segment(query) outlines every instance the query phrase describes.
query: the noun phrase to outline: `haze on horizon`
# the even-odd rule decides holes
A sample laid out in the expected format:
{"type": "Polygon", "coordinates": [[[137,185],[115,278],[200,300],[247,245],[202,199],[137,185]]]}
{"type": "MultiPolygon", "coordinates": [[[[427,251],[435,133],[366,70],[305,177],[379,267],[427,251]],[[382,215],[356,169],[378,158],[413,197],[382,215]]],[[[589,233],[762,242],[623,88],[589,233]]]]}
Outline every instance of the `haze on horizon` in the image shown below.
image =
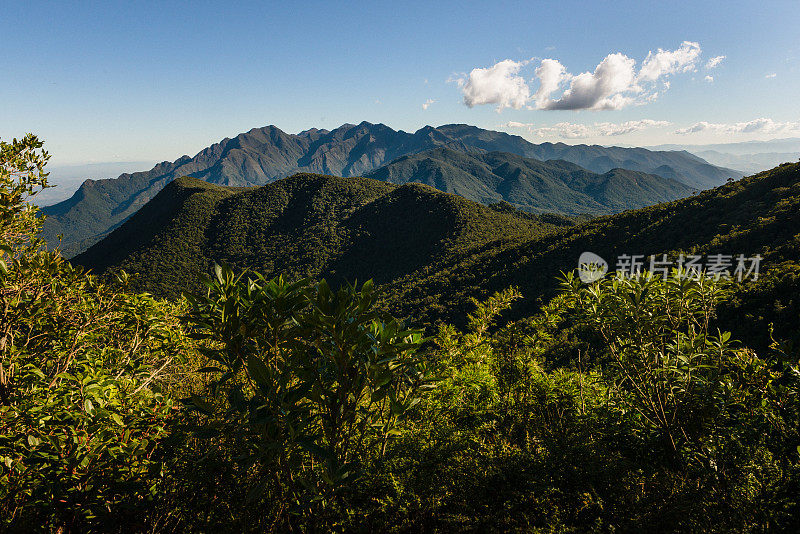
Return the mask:
{"type": "Polygon", "coordinates": [[[628,2],[588,6],[581,2],[500,2],[488,9],[477,2],[405,3],[372,2],[339,6],[315,2],[299,6],[244,3],[233,9],[205,5],[109,2],[62,6],[33,2],[5,6],[0,28],[10,80],[0,88],[0,138],[7,139],[32,131],[45,140],[54,165],[171,160],[252,128],[274,124],[288,133],[368,121],[412,132],[426,125],[461,123],[522,135],[526,140],[628,146],[691,145],[800,137],[800,104],[795,97],[800,75],[800,53],[795,28],[800,12],[797,2],[767,2],[754,6],[722,2],[651,4],[628,2]]]}

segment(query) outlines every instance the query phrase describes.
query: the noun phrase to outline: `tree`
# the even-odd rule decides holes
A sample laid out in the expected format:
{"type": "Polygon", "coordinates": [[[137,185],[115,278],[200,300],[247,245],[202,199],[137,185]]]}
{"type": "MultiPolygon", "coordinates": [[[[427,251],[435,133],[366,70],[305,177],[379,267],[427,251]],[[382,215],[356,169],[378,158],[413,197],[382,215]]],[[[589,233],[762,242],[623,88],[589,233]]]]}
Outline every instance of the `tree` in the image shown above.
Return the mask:
{"type": "Polygon", "coordinates": [[[431,386],[427,363],[416,353],[422,342],[421,332],[404,329],[401,323],[374,310],[376,295],[372,282],[332,290],[324,280],[314,284],[307,280],[287,282],[281,276],[268,280],[259,274],[235,275],[228,266],[216,266],[215,277],[205,280],[209,290],[207,296],[188,296],[193,308],[189,317],[196,337],[206,343],[209,365],[199,371],[216,375],[206,395],[194,395],[187,404],[207,416],[200,435],[235,439],[245,436],[244,460],[259,472],[252,494],[275,501],[278,515],[286,523],[292,523],[288,510],[292,508],[305,520],[319,521],[318,513],[335,508],[346,514],[341,498],[362,475],[360,466],[366,458],[384,454],[388,440],[399,433],[397,422],[421,400],[420,393],[431,386]]]}
{"type": "Polygon", "coordinates": [[[159,377],[182,349],[182,332],[170,305],[156,302],[147,295],[130,295],[74,268],[57,253],[46,250],[38,237],[41,220],[28,199],[48,183],[44,169],[48,156],[37,137],[30,135],[0,146],[0,523],[19,530],[48,527],[67,531],[84,530],[100,523],[109,526],[130,521],[135,510],[155,492],[161,467],[158,457],[159,440],[167,434],[173,414],[170,398],[159,391],[159,377]]]}

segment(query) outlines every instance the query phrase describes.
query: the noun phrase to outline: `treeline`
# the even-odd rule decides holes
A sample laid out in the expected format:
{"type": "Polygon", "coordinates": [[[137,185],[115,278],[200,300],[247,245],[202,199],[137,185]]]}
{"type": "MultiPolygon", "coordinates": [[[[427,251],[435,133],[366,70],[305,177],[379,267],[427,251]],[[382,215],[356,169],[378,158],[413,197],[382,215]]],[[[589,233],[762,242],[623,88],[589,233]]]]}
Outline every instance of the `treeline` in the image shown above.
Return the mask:
{"type": "Polygon", "coordinates": [[[130,291],[126,274],[104,283],[41,247],[37,214],[25,199],[46,184],[46,154],[34,136],[0,144],[0,519],[7,531],[113,532],[410,531],[794,531],[800,524],[798,348],[778,338],[758,353],[717,327],[716,308],[731,300],[732,288],[724,282],[676,271],[669,277],[607,278],[587,286],[567,272],[555,297],[536,314],[511,323],[503,317],[522,296],[514,287],[475,304],[462,329],[443,324],[428,337],[377,310],[379,291],[371,283],[333,288],[323,280],[269,278],[219,265],[205,281],[206,290],[173,302],[130,291]]]}

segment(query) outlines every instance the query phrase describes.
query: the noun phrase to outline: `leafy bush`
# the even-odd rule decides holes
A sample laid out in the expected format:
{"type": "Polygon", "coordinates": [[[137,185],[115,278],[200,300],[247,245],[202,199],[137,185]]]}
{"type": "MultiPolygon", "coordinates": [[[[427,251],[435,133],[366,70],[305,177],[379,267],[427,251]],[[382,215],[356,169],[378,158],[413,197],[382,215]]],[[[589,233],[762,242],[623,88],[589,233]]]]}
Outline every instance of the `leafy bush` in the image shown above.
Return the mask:
{"type": "Polygon", "coordinates": [[[181,329],[170,305],[158,303],[146,295],[130,295],[107,286],[70,265],[58,255],[43,250],[37,236],[40,223],[35,209],[25,201],[39,188],[47,185],[44,167],[48,157],[34,135],[0,145],[0,216],[2,223],[0,270],[0,508],[5,527],[83,530],[92,525],[135,524],[135,509],[155,494],[161,466],[157,448],[175,416],[170,399],[159,391],[160,376],[172,363],[183,348],[181,329]]]}
{"type": "Polygon", "coordinates": [[[376,295],[371,281],[358,288],[350,286],[333,291],[324,280],[313,285],[305,279],[291,284],[278,277],[268,280],[259,275],[235,277],[230,267],[216,267],[216,277],[206,281],[210,291],[206,297],[189,297],[193,308],[189,318],[197,337],[210,345],[205,352],[211,364],[200,371],[216,374],[208,396],[193,395],[188,405],[208,416],[200,430],[201,435],[246,439],[241,459],[260,472],[250,496],[276,501],[277,523],[286,525],[320,519],[314,515],[334,509],[344,516],[343,496],[363,473],[360,467],[366,458],[384,454],[388,440],[398,434],[397,421],[419,403],[422,390],[431,386],[426,362],[416,354],[422,340],[420,332],[404,329],[396,320],[380,316],[374,309],[376,295]]]}

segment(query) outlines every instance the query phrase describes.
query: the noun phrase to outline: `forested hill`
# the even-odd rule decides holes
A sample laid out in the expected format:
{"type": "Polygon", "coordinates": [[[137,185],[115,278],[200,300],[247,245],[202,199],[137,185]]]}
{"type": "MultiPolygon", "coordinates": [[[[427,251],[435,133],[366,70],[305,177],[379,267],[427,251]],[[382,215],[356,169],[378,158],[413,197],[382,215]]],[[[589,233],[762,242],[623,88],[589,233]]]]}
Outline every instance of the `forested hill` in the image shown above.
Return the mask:
{"type": "Polygon", "coordinates": [[[559,159],[572,162],[598,174],[617,168],[649,173],[676,180],[698,190],[719,185],[729,178],[742,176],[737,171],[716,167],[686,152],[649,151],[645,149],[544,143],[539,145],[528,142],[521,137],[465,125],[426,126],[414,133],[396,131],[384,125],[363,122],[358,125],[346,124],[331,131],[312,129],[296,134],[288,134],[273,126],[254,129],[206,148],[193,157],[184,156],[172,162],[162,162],[149,171],[122,175],[115,179],[85,182],[72,198],[42,210],[47,217],[42,236],[50,243],[55,243],[58,235],[62,235],[65,253],[83,250],[128,218],[157,194],[166,184],[185,174],[214,184],[239,186],[260,185],[300,172],[322,173],[343,176],[359,176],[401,157],[442,146],[461,151],[500,151],[540,160],[559,159]]]}
{"type": "Polygon", "coordinates": [[[536,213],[555,211],[570,214],[607,214],[642,207],[691,195],[692,188],[673,179],[624,169],[613,169],[601,174],[589,171],[573,163],[561,160],[542,161],[505,152],[460,152],[444,147],[402,157],[367,174],[371,178],[398,184],[418,182],[486,204],[505,201],[518,208],[536,213]]]}
{"type": "Polygon", "coordinates": [[[208,273],[214,261],[229,263],[240,270],[250,268],[265,274],[284,274],[289,277],[322,276],[337,282],[372,279],[383,284],[415,272],[426,272],[432,262],[458,263],[465,260],[476,245],[487,246],[499,241],[524,241],[575,223],[565,216],[518,213],[508,205],[492,208],[415,183],[400,186],[370,179],[300,174],[257,188],[225,188],[185,176],[173,181],[128,221],[73,261],[100,273],[122,269],[137,274],[133,286],[161,295],[177,297],[182,289],[198,289],[200,274],[208,273]]]}
{"type": "Polygon", "coordinates": [[[680,200],[595,219],[553,234],[513,243],[500,243],[485,247],[478,246],[458,263],[433,263],[426,272],[397,280],[388,289],[400,314],[424,314],[425,318],[446,317],[451,320],[458,316],[451,311],[458,304],[462,313],[469,308],[467,298],[484,295],[511,285],[519,286],[526,298],[513,312],[518,317],[528,316],[538,308],[537,300],[552,296],[560,272],[576,269],[581,252],[591,251],[606,259],[613,271],[619,255],[668,255],[674,259],[680,252],[703,256],[705,263],[712,254],[762,256],[759,280],[735,285],[735,297],[719,311],[727,327],[735,333],[747,324],[749,338],[766,346],[769,322],[774,322],[777,330],[786,337],[800,333],[800,164],[785,164],[774,169],[680,200]],[[419,306],[424,302],[434,302],[434,306],[419,306]]]}
{"type": "Polygon", "coordinates": [[[581,252],[594,251],[614,266],[619,255],[686,254],[763,255],[761,280],[739,286],[736,302],[749,302],[739,312],[751,315],[747,322],[763,336],[771,319],[786,328],[798,323],[800,272],[800,164],[787,165],[677,201],[603,217],[574,226],[569,219],[516,213],[510,206],[489,208],[420,184],[395,185],[365,178],[298,175],[256,189],[232,190],[185,177],[176,181],[128,222],[74,261],[100,272],[119,269],[140,273],[136,286],[167,296],[195,287],[197,278],[216,260],[268,274],[324,276],[338,281],[373,278],[384,287],[386,304],[394,313],[427,322],[439,319],[457,320],[470,310],[469,297],[482,297],[513,284],[521,288],[526,298],[514,311],[520,318],[537,310],[537,300],[553,293],[559,273],[575,268],[581,252]]]}

